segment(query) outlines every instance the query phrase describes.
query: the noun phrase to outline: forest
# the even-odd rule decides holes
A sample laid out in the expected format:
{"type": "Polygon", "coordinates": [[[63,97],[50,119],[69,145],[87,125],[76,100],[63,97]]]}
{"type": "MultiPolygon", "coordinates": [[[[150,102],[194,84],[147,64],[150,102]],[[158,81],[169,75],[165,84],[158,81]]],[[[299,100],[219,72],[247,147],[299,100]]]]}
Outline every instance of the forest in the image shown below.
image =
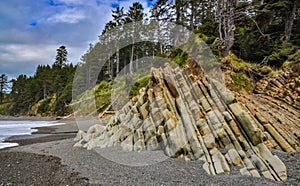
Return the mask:
{"type": "MultiPolygon", "coordinates": [[[[110,95],[110,83],[122,70],[127,73],[131,73],[142,64],[141,58],[158,56],[168,58],[183,67],[188,59],[186,52],[173,46],[172,37],[164,35],[163,31],[157,30],[157,38],[167,37],[167,43],[142,41],[137,43],[131,38],[140,38],[141,40],[151,33],[134,26],[129,28],[125,25],[134,25],[138,22],[143,25],[148,26],[157,22],[164,23],[168,22],[185,27],[199,37],[209,46],[216,58],[221,61],[228,56],[233,56],[237,60],[260,66],[266,66],[274,71],[280,70],[287,60],[294,61],[290,59],[299,54],[300,38],[300,17],[299,2],[295,0],[166,0],[153,0],[150,12],[145,12],[141,3],[137,2],[133,3],[129,10],[125,11],[123,7],[117,7],[112,10],[112,20],[106,23],[97,43],[91,44],[86,52],[82,56],[78,64],[68,63],[66,46],[60,46],[57,50],[55,61],[52,65],[39,65],[31,78],[21,74],[17,79],[8,80],[4,73],[0,78],[0,115],[21,115],[62,116],[71,114],[73,109],[69,106],[72,102],[72,88],[73,80],[77,66],[86,70],[77,76],[82,77],[78,86],[82,88],[75,95],[79,95],[94,86],[96,78],[98,84],[96,92],[98,96],[96,100],[100,113],[111,100],[103,95],[110,95]],[[93,69],[98,71],[100,59],[105,59],[104,64],[101,68],[100,73],[92,73],[93,69]],[[119,42],[130,40],[129,44],[122,48],[119,42]],[[10,84],[10,91],[5,92],[7,84],[10,84]],[[115,32],[126,28],[129,32],[115,32]],[[109,47],[113,47],[117,51],[112,53],[109,47]],[[96,74],[98,77],[90,77],[96,74]]],[[[145,84],[144,80],[131,89],[137,89],[145,84]]],[[[160,29],[164,29],[163,24],[160,29]]]]}

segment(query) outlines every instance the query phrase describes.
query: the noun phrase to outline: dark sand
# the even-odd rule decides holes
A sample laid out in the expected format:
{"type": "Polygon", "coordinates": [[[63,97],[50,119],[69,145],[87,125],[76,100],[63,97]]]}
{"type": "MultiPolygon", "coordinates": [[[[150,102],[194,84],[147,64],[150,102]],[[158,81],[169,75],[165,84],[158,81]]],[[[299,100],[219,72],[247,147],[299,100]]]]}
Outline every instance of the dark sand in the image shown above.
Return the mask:
{"type": "MultiPolygon", "coordinates": [[[[272,151],[283,160],[287,167],[288,173],[288,180],[284,182],[277,182],[262,178],[256,178],[243,176],[239,175],[238,168],[232,168],[232,175],[221,175],[215,176],[207,175],[202,168],[202,162],[199,161],[187,162],[177,159],[167,159],[159,163],[146,166],[131,166],[120,164],[105,158],[103,154],[111,154],[112,157],[117,156],[114,150],[108,149],[101,152],[93,150],[88,152],[86,149],[72,147],[74,143],[72,138],[75,136],[75,132],[78,128],[74,120],[60,121],[68,124],[49,127],[44,127],[40,129],[38,133],[31,136],[27,136],[11,138],[10,140],[21,144],[22,146],[0,150],[0,185],[101,185],[223,185],[299,185],[300,181],[300,153],[287,153],[272,151]]],[[[121,156],[131,161],[138,161],[143,158],[135,153],[129,153],[121,156]]],[[[151,151],[144,154],[150,156],[151,151]]]]}

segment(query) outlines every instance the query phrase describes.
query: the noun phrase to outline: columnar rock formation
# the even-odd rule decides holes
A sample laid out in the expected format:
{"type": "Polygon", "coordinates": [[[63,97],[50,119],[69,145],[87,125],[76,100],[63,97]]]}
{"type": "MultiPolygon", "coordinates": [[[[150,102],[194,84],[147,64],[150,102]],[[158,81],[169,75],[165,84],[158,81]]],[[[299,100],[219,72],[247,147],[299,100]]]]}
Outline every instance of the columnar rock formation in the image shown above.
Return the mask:
{"type": "Polygon", "coordinates": [[[207,173],[214,175],[230,172],[232,166],[240,166],[240,174],[258,177],[264,177],[275,180],[287,180],[286,168],[280,159],[269,151],[268,147],[272,147],[290,152],[299,151],[299,134],[300,128],[299,111],[287,105],[272,102],[264,105],[264,101],[269,101],[267,97],[256,97],[253,101],[251,97],[241,96],[237,99],[231,91],[220,91],[222,89],[218,82],[211,83],[205,76],[194,76],[196,68],[190,68],[185,71],[178,68],[173,69],[167,65],[160,69],[152,69],[152,78],[147,87],[140,90],[138,96],[134,97],[119,111],[112,117],[106,126],[96,125],[91,127],[87,132],[79,131],[77,138],[78,142],[73,146],[91,149],[98,147],[102,148],[120,145],[126,151],[161,150],[169,157],[177,157],[187,160],[201,160],[205,162],[203,166],[207,173]],[[287,115],[274,117],[277,113],[271,109],[276,109],[274,105],[286,110],[287,115]]]}

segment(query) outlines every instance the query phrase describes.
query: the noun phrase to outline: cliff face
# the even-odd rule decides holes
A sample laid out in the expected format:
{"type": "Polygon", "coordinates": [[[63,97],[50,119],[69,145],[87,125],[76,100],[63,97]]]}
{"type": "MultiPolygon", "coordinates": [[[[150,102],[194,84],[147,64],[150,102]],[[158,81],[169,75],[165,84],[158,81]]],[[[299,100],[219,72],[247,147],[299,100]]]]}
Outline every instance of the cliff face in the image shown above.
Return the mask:
{"type": "Polygon", "coordinates": [[[205,162],[203,166],[207,173],[214,175],[215,174],[229,173],[232,166],[239,166],[241,175],[249,175],[257,177],[264,177],[275,180],[287,180],[286,168],[280,159],[269,151],[270,147],[290,152],[300,151],[300,120],[299,110],[275,99],[262,95],[236,96],[228,90],[224,91],[217,82],[212,83],[197,67],[190,65],[186,70],[174,69],[168,66],[158,69],[152,68],[152,77],[147,87],[140,90],[138,96],[134,97],[119,111],[112,117],[106,126],[96,125],[90,128],[87,132],[79,131],[77,138],[78,142],[73,146],[91,149],[98,147],[102,148],[116,146],[120,146],[126,151],[161,150],[169,157],[177,157],[187,160],[201,160],[205,162]]]}

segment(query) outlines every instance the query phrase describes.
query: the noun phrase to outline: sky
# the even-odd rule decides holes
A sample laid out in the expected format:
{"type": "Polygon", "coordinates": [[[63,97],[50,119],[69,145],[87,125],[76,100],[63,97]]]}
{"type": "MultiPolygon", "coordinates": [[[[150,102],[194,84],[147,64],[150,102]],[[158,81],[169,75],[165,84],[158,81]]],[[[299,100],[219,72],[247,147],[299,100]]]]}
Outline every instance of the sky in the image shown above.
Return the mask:
{"type": "MultiPolygon", "coordinates": [[[[57,48],[62,45],[66,46],[68,53],[68,58],[69,62],[76,64],[80,61],[80,57],[87,51],[90,43],[94,43],[98,41],[98,37],[101,33],[105,24],[111,19],[111,10],[118,6],[123,7],[127,10],[136,0],[0,0],[0,74],[4,74],[8,75],[9,79],[18,77],[18,75],[23,74],[30,76],[34,75],[36,68],[39,64],[43,65],[47,64],[52,65],[54,62],[57,48]]],[[[138,1],[143,4],[145,11],[150,9],[151,3],[147,0],[138,1]]]]}

